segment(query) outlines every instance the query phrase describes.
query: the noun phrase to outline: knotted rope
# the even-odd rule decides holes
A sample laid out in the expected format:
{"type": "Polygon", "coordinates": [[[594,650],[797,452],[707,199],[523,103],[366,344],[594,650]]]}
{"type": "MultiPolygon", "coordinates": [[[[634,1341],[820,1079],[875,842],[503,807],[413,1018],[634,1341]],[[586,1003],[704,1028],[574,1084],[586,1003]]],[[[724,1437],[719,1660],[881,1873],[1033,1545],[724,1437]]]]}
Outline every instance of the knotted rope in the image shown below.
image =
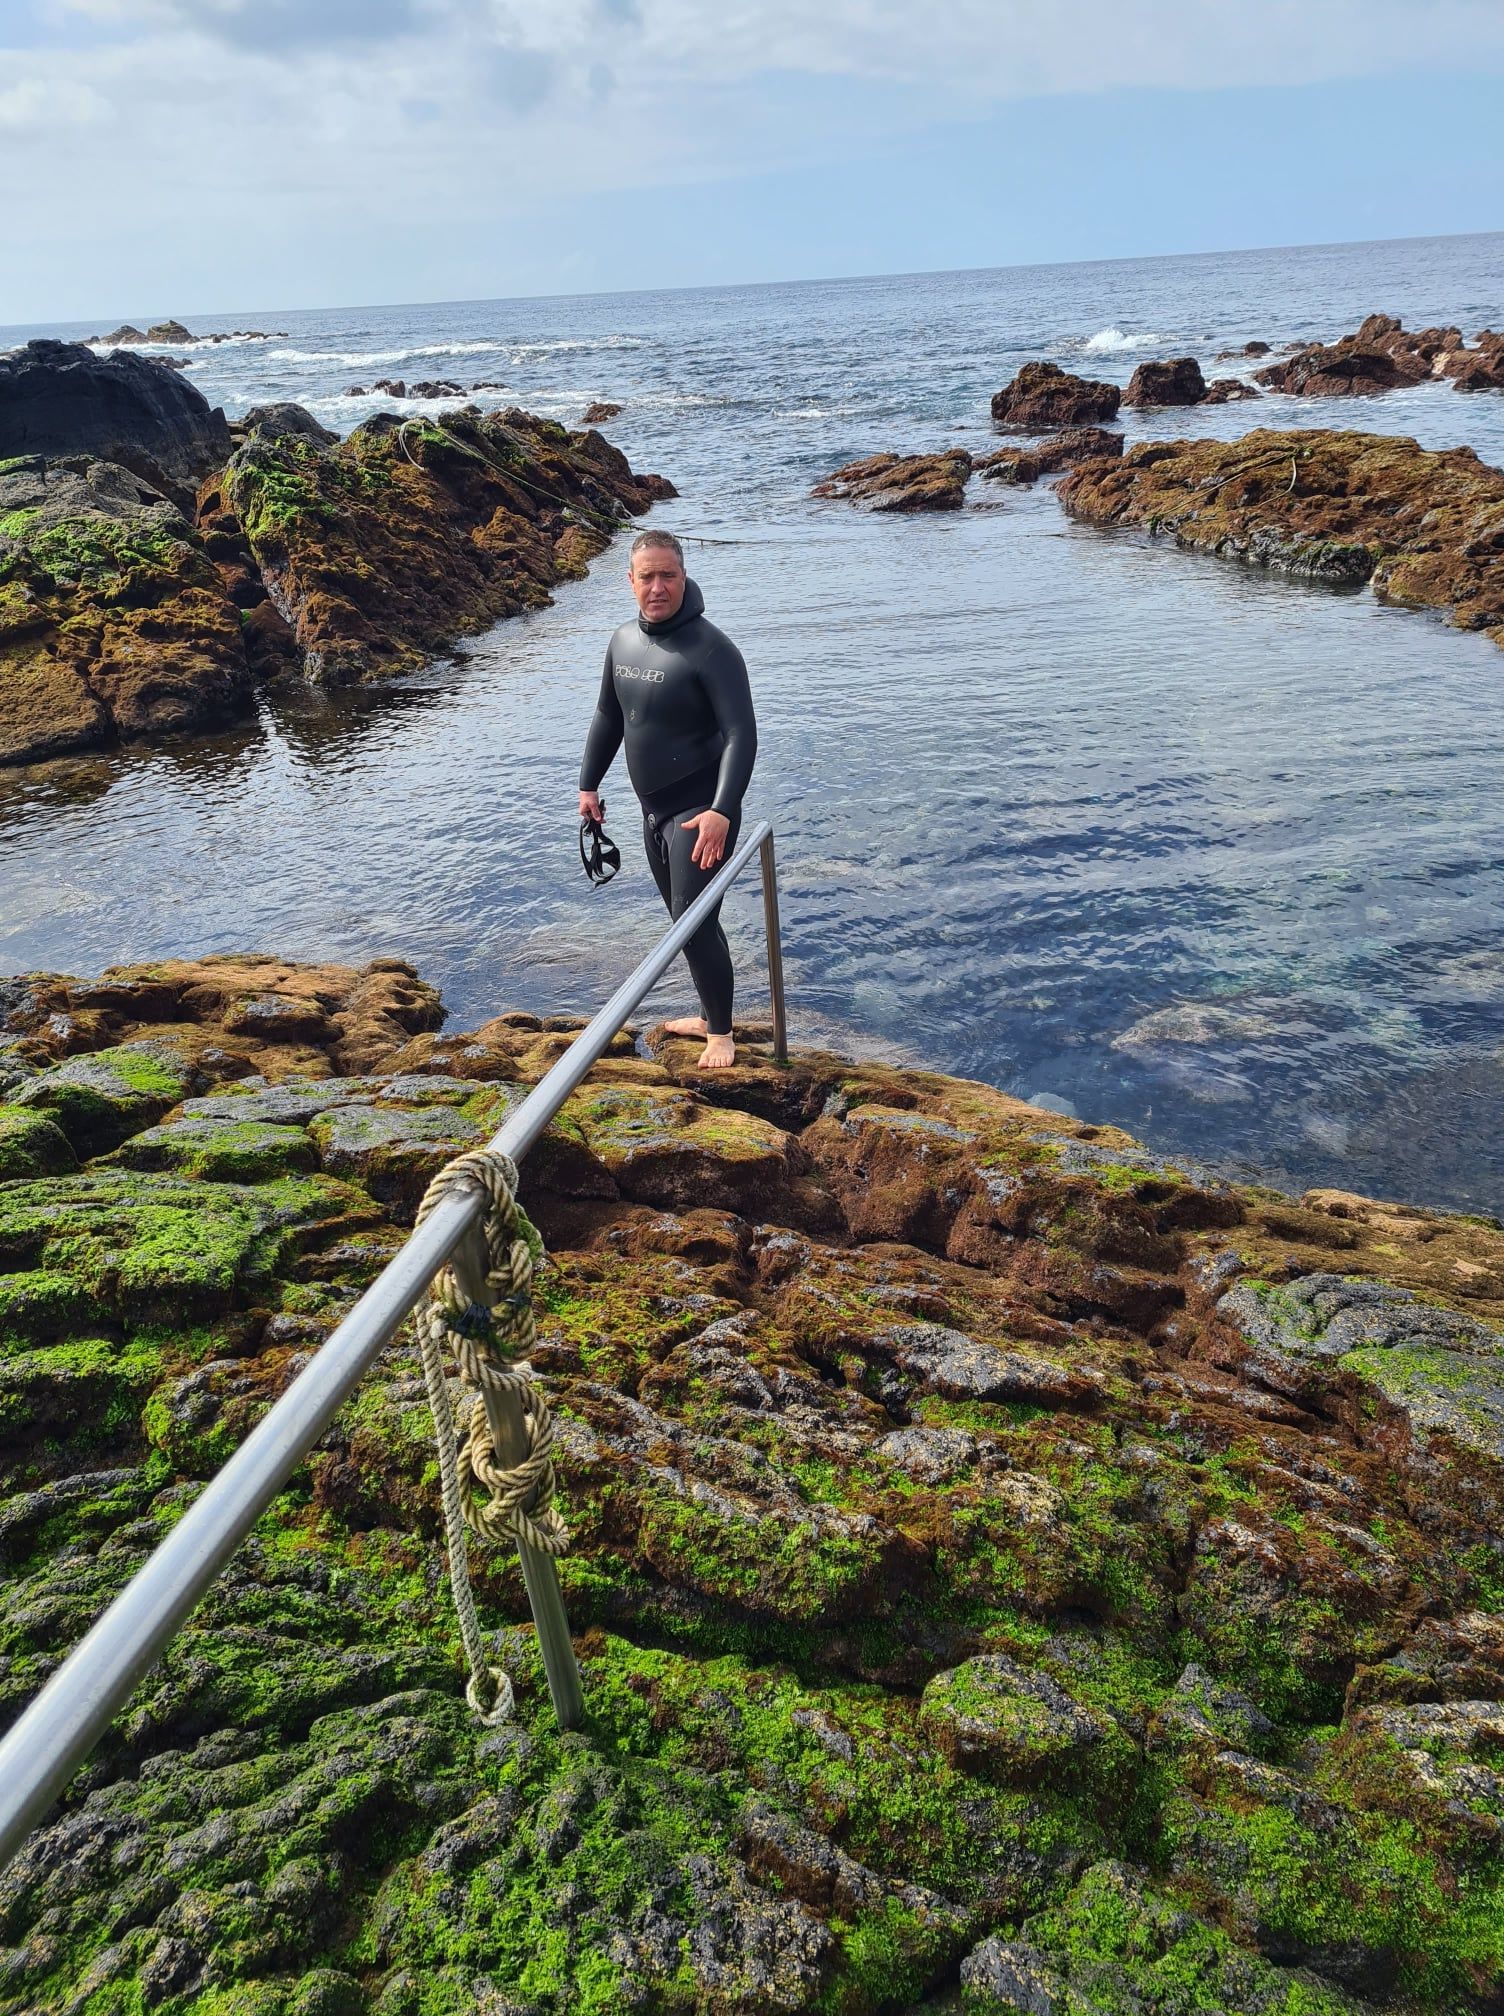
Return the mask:
{"type": "Polygon", "coordinates": [[[537,1341],[531,1294],[534,1258],[525,1232],[532,1230],[516,1201],[517,1169],[509,1157],[479,1149],[454,1159],[430,1183],[416,1217],[420,1225],[443,1198],[480,1189],[488,1202],[483,1228],[486,1262],[483,1300],[472,1300],[448,1264],[433,1277],[429,1300],[414,1313],[426,1389],[435,1427],[451,1584],[470,1673],[465,1698],[482,1721],[493,1727],[512,1715],[513,1685],[503,1670],[487,1665],[470,1579],[466,1525],[487,1541],[515,1540],[553,1557],[567,1552],[570,1537],[553,1503],[555,1429],[551,1410],[524,1356],[537,1341]],[[514,1468],[500,1462],[485,1404],[486,1392],[516,1396],[527,1436],[527,1453],[514,1468]],[[453,1352],[460,1378],[473,1394],[455,1410],[445,1379],[446,1345],[453,1352]]]}

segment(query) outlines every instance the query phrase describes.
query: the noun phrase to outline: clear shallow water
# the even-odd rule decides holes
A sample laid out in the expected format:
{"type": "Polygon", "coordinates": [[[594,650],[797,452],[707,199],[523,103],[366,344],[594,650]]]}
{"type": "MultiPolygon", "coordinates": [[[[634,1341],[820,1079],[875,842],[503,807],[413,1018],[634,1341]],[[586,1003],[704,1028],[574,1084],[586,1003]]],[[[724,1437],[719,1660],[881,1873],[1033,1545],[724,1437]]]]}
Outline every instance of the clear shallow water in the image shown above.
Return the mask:
{"type": "MultiPolygon", "coordinates": [[[[1066,522],[1052,496],[975,484],[960,516],[899,523],[808,500],[808,486],[844,459],[881,448],[988,442],[989,395],[1033,354],[1124,381],[1140,357],[1215,353],[1248,340],[1337,335],[1374,308],[1475,331],[1504,317],[1504,237],[677,294],[195,319],[190,327],[285,327],[284,341],[188,350],[196,383],[232,415],[267,397],[296,397],[341,429],[391,401],[346,396],[376,376],[499,378],[515,402],[574,421],[591,397],[625,403],[607,430],[637,465],[669,473],[683,494],[654,521],[735,543],[691,549],[691,568],[752,665],[763,743],[749,808],[778,822],[791,1002],[798,1036],[897,1055],[1063,1101],[1166,1147],[1291,1184],[1332,1183],[1478,1210],[1504,1206],[1504,655],[1432,621],[1066,522]]],[[[621,545],[547,611],[500,626],[398,690],[285,709],[230,737],[0,781],[0,966],[90,971],[111,960],[255,945],[309,958],[405,952],[441,985],[457,1027],[507,1006],[592,1008],[661,927],[619,767],[605,790],[629,872],[597,894],[577,871],[573,783],[606,633],[628,612],[621,545]]],[[[1460,443],[1504,464],[1504,400],[1433,387],[1363,403],[1283,400],[1126,420],[1129,437],[1337,423],[1460,443]]],[[[764,1000],[754,885],[727,905],[750,1013],[764,1000]]]]}

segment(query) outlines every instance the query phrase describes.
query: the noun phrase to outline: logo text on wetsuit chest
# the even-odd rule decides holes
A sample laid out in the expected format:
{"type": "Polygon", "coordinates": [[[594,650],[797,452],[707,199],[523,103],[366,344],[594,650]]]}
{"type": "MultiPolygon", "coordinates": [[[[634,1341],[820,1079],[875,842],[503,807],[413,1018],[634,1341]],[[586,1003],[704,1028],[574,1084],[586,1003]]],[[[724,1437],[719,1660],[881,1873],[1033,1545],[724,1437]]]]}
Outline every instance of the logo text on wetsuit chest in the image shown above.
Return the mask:
{"type": "Polygon", "coordinates": [[[664,670],[617,663],[614,667],[616,677],[650,683],[662,683],[665,676],[664,670]]]}

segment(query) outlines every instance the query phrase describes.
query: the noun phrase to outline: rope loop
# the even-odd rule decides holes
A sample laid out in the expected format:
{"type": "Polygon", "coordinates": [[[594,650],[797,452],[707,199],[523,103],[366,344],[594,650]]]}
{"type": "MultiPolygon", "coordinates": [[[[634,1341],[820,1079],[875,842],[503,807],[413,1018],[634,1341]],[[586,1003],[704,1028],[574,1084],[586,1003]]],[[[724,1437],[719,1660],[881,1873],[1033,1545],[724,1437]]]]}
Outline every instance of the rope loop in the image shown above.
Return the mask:
{"type": "Polygon", "coordinates": [[[450,1161],[432,1180],[417,1213],[420,1226],[438,1203],[455,1194],[483,1193],[488,1207],[481,1227],[485,1251],[484,1300],[470,1294],[447,1264],[433,1277],[428,1301],[414,1313],[426,1388],[434,1421],[451,1582],[470,1673],[465,1699],[482,1722],[494,1727],[514,1713],[514,1688],[504,1671],[487,1665],[470,1579],[466,1528],[493,1544],[510,1540],[557,1558],[569,1550],[569,1534],[554,1504],[556,1432],[552,1412],[526,1358],[537,1339],[532,1300],[535,1233],[516,1202],[517,1170],[510,1157],[478,1149],[450,1161]],[[519,1462],[507,1466],[499,1457],[486,1404],[488,1394],[516,1414],[526,1448],[519,1462]],[[468,1395],[452,1401],[445,1372],[450,1358],[468,1395]]]}

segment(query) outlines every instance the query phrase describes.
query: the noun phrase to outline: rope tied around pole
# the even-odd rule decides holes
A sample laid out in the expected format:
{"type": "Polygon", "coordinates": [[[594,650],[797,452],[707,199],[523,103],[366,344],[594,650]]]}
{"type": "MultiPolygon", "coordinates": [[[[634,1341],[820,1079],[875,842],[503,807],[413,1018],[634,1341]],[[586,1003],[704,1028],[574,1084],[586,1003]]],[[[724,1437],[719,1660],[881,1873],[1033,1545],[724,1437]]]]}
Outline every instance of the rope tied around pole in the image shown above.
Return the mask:
{"type": "Polygon", "coordinates": [[[504,1671],[487,1664],[470,1578],[466,1526],[491,1543],[510,1539],[554,1558],[568,1551],[570,1537],[553,1502],[556,1485],[553,1452],[557,1435],[550,1407],[525,1356],[537,1340],[531,1290],[535,1259],[526,1233],[532,1230],[516,1201],[517,1169],[507,1156],[478,1149],[450,1161],[431,1182],[416,1215],[419,1225],[444,1197],[480,1189],[488,1205],[481,1227],[485,1249],[484,1301],[467,1294],[451,1265],[442,1267],[431,1282],[430,1299],[414,1313],[426,1389],[435,1427],[451,1584],[470,1673],[465,1698],[482,1721],[493,1726],[509,1718],[515,1705],[512,1684],[504,1671]],[[499,1459],[485,1402],[487,1393],[517,1396],[528,1449],[520,1463],[508,1468],[499,1459]],[[455,1409],[446,1381],[446,1349],[472,1397],[455,1409]]]}

